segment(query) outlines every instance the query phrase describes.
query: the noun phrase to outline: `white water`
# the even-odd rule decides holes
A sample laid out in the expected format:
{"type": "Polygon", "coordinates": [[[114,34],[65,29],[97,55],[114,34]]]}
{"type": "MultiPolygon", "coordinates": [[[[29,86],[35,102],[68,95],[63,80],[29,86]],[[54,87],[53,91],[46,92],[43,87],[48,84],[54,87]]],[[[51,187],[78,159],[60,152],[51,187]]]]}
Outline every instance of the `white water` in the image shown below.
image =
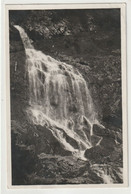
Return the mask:
{"type": "Polygon", "coordinates": [[[78,70],[67,64],[56,60],[53,58],[35,49],[32,45],[30,40],[24,30],[24,29],[19,26],[14,26],[19,32],[25,48],[26,56],[26,62],[28,74],[29,82],[29,94],[30,98],[29,100],[30,108],[28,108],[27,112],[30,119],[35,125],[48,126],[48,128],[65,149],[71,151],[75,156],[83,158],[85,149],[92,147],[92,144],[90,138],[93,134],[92,127],[94,123],[98,123],[95,110],[89,90],[86,82],[78,70]],[[77,149],[70,143],[65,139],[65,134],[67,135],[77,143],[78,147],[77,149]]]}

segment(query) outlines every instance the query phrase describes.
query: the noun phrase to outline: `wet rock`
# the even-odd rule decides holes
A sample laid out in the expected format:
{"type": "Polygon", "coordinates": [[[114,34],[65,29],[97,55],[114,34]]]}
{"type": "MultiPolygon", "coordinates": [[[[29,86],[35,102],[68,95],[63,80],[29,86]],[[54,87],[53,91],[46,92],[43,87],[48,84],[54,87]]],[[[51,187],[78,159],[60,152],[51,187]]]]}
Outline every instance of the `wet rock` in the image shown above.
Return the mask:
{"type": "Polygon", "coordinates": [[[76,126],[77,130],[77,134],[78,132],[80,136],[84,137],[85,140],[85,135],[90,142],[91,142],[91,134],[90,136],[91,132],[91,125],[87,118],[85,116],[81,115],[76,119],[77,125],[76,126]]]}
{"type": "Polygon", "coordinates": [[[76,141],[72,138],[70,136],[66,135],[65,140],[66,138],[66,141],[76,149],[79,149],[79,145],[78,145],[77,141],[76,141]]]}
{"type": "MultiPolygon", "coordinates": [[[[105,138],[105,140],[107,140],[108,144],[110,144],[109,142],[113,143],[112,147],[114,144],[115,146],[115,142],[116,142],[120,144],[122,144],[122,133],[121,129],[111,126],[110,125],[110,129],[106,128],[102,128],[101,126],[95,124],[94,126],[93,124],[93,132],[95,135],[103,137],[103,142],[105,138]]],[[[106,141],[104,142],[107,144],[106,141]]]]}
{"type": "Polygon", "coordinates": [[[88,126],[86,127],[90,129],[91,127],[91,125],[88,119],[84,116],[82,116],[81,119],[81,123],[86,126],[88,126]]]}
{"type": "Polygon", "coordinates": [[[95,135],[102,136],[109,136],[110,135],[110,131],[107,129],[102,127],[102,126],[95,124],[93,126],[93,132],[95,135]]]}
{"type": "Polygon", "coordinates": [[[65,131],[61,128],[56,127],[57,129],[57,130],[61,131],[62,135],[63,133],[63,138],[65,138],[65,139],[73,148],[78,149],[79,149],[79,147],[77,141],[69,136],[66,132],[65,134],[65,131]]]}
{"type": "MultiPolygon", "coordinates": [[[[95,144],[97,145],[91,148],[86,150],[85,153],[85,157],[96,162],[101,162],[105,161],[103,159],[108,156],[110,156],[115,149],[117,145],[115,139],[107,136],[103,136],[101,140],[100,141],[99,145],[95,144]]],[[[96,140],[94,139],[97,137],[93,136],[92,139],[92,143],[94,140],[94,145],[96,140]]]]}
{"type": "Polygon", "coordinates": [[[102,139],[103,138],[95,135],[92,135],[91,138],[91,142],[92,146],[96,146],[98,143],[99,145],[99,143],[102,139]]]}
{"type": "Polygon", "coordinates": [[[91,140],[90,129],[86,127],[83,127],[83,130],[87,137],[90,142],[91,142],[91,140]]]}

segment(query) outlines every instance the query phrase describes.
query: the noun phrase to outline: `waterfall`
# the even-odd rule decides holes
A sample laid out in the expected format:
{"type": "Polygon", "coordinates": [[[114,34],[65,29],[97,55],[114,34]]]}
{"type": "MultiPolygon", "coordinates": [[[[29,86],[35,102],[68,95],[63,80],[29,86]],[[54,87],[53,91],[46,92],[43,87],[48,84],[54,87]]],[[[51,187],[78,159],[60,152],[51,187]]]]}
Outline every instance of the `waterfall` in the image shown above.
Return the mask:
{"type": "Polygon", "coordinates": [[[27,110],[28,115],[32,123],[36,125],[47,126],[54,136],[61,144],[67,150],[71,151],[75,155],[82,155],[86,149],[92,147],[91,138],[93,134],[92,127],[94,123],[98,123],[97,116],[89,90],[86,82],[83,77],[78,70],[70,65],[60,61],[56,60],[50,56],[46,55],[42,52],[35,49],[31,43],[31,41],[27,35],[22,27],[15,25],[15,27],[19,32],[25,49],[26,57],[26,65],[28,73],[29,85],[29,102],[30,106],[27,110]],[[67,136],[72,140],[76,142],[77,148],[72,145],[71,142],[67,141],[67,136]]]}

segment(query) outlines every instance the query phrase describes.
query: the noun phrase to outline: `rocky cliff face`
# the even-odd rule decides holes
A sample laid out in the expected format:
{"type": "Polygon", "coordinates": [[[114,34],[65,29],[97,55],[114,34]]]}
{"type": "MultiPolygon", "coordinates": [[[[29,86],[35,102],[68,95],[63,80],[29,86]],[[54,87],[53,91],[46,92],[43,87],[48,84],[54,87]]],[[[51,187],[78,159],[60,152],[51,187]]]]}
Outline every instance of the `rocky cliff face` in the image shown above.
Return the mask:
{"type": "Polygon", "coordinates": [[[122,125],[121,92],[121,62],[120,39],[120,27],[119,10],[102,10],[101,12],[92,10],[74,10],[72,11],[66,10],[60,11],[10,11],[10,52],[11,106],[12,132],[12,148],[13,184],[42,184],[83,183],[103,183],[102,173],[108,172],[114,183],[122,183],[121,173],[122,163],[122,125]],[[26,107],[29,107],[28,101],[29,97],[28,78],[25,63],[26,60],[24,47],[18,32],[13,26],[15,24],[22,26],[26,31],[36,49],[40,50],[56,59],[67,63],[77,68],[87,82],[97,111],[100,122],[107,128],[106,133],[99,126],[94,126],[95,135],[103,138],[100,145],[87,150],[85,154],[89,162],[75,159],[70,152],[66,151],[53,136],[46,126],[44,127],[31,125],[27,118],[26,107]],[[95,164],[99,165],[99,171],[96,167],[95,164]]]}

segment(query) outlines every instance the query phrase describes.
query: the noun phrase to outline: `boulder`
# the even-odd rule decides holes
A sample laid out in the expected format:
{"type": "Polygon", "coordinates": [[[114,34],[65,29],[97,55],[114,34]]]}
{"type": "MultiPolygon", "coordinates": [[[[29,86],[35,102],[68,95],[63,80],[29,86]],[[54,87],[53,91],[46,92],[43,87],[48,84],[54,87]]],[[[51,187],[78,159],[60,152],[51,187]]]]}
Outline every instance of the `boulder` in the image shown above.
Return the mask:
{"type": "MultiPolygon", "coordinates": [[[[100,162],[101,163],[105,157],[110,156],[111,154],[114,150],[116,146],[116,143],[114,139],[109,137],[105,137],[101,140],[100,144],[95,146],[91,148],[86,150],[85,153],[85,157],[89,159],[90,160],[97,162],[100,162]]],[[[92,141],[95,145],[95,136],[91,138],[93,139],[92,141]]]]}
{"type": "Polygon", "coordinates": [[[86,150],[85,153],[85,157],[90,160],[93,161],[98,162],[103,160],[103,157],[105,157],[109,155],[110,155],[110,153],[106,151],[107,150],[99,145],[97,146],[96,146],[86,150]]]}
{"type": "Polygon", "coordinates": [[[108,137],[104,137],[100,143],[101,147],[105,147],[103,148],[111,151],[113,151],[116,146],[116,144],[115,139],[107,136],[108,137]]]}
{"type": "Polygon", "coordinates": [[[117,141],[117,142],[121,144],[122,142],[122,134],[121,129],[115,127],[112,129],[113,128],[107,129],[109,128],[104,128],[96,124],[94,124],[93,127],[93,134],[99,136],[104,137],[104,139],[113,143],[114,144],[113,142],[117,141]]]}
{"type": "Polygon", "coordinates": [[[95,135],[102,136],[106,136],[110,135],[110,131],[107,129],[99,125],[95,124],[93,126],[93,132],[95,135]]]}

